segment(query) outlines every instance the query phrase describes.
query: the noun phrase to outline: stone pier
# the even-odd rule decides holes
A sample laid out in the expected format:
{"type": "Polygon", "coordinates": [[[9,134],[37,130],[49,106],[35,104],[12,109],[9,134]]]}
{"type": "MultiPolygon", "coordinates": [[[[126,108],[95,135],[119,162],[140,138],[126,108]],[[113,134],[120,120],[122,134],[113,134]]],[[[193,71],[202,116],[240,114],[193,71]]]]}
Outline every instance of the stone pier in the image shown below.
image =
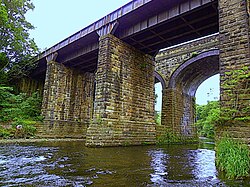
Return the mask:
{"type": "Polygon", "coordinates": [[[93,120],[87,131],[86,146],[107,146],[130,145],[152,144],[155,143],[155,132],[154,109],[154,62],[152,57],[143,53],[123,42],[119,39],[110,34],[100,37],[99,48],[98,66],[96,74],[96,87],[94,113],[93,120]]]}
{"type": "Polygon", "coordinates": [[[47,69],[43,95],[42,114],[44,117],[44,125],[39,126],[38,130],[41,137],[58,138],[86,138],[86,130],[92,118],[93,108],[94,82],[94,75],[90,73],[81,73],[76,70],[68,68],[61,64],[52,60],[47,63],[47,69]]]}

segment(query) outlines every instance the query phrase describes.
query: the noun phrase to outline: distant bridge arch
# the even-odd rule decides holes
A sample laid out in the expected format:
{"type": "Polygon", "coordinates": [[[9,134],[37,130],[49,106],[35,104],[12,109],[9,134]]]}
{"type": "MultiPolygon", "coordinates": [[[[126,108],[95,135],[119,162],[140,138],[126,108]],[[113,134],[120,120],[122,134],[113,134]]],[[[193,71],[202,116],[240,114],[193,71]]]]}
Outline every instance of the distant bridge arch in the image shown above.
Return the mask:
{"type": "MultiPolygon", "coordinates": [[[[218,33],[207,37],[202,38],[170,48],[161,51],[156,57],[156,69],[163,77],[166,82],[166,86],[163,90],[162,109],[162,129],[170,129],[174,132],[183,136],[191,137],[196,136],[196,130],[194,126],[195,120],[195,94],[200,84],[208,78],[218,73],[219,73],[219,64],[218,33]]],[[[157,130],[163,132],[165,130],[157,130]]]]}
{"type": "Polygon", "coordinates": [[[166,82],[163,76],[163,74],[162,76],[159,72],[155,71],[154,72],[154,76],[157,80],[154,81],[157,82],[159,81],[161,83],[162,87],[162,89],[165,89],[166,87],[166,82]]]}
{"type": "Polygon", "coordinates": [[[203,82],[210,77],[214,75],[219,73],[219,51],[218,49],[214,49],[209,51],[203,52],[194,57],[193,57],[182,64],[175,70],[170,79],[168,87],[172,89],[177,87],[178,85],[182,87],[183,91],[183,93],[185,93],[193,97],[195,96],[196,91],[202,82],[203,82]]]}

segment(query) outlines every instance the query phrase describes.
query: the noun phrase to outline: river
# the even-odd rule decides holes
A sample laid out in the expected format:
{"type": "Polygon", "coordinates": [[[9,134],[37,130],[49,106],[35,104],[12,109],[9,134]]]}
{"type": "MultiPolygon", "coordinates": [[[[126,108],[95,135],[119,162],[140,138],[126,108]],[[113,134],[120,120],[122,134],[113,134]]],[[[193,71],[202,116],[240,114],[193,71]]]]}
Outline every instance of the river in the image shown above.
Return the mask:
{"type": "Polygon", "coordinates": [[[97,148],[86,148],[83,142],[41,142],[38,143],[0,144],[0,186],[37,186],[41,187],[60,186],[112,186],[116,187],[121,186],[147,186],[151,187],[160,186],[173,186],[190,187],[199,186],[203,187],[210,186],[250,186],[250,180],[226,180],[221,173],[219,176],[215,166],[215,153],[212,142],[207,142],[196,145],[180,145],[158,146],[143,146],[121,147],[97,148]]]}

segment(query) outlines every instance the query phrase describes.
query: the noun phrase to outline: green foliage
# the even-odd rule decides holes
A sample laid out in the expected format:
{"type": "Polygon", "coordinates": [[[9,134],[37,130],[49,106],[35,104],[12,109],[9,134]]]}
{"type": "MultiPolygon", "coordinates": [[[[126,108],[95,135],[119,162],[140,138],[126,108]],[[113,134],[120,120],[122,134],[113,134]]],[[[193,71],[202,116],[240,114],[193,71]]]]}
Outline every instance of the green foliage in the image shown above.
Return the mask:
{"type": "Polygon", "coordinates": [[[179,143],[181,142],[181,140],[180,136],[178,136],[172,132],[168,131],[165,132],[165,133],[157,138],[157,144],[160,145],[168,144],[179,143]]]}
{"type": "Polygon", "coordinates": [[[25,15],[29,10],[33,10],[34,6],[30,0],[2,0],[0,4],[0,47],[1,45],[0,52],[0,71],[6,67],[11,78],[18,78],[24,74],[25,76],[29,70],[35,66],[30,59],[38,54],[38,49],[33,39],[29,39],[29,30],[34,29],[34,27],[25,19],[25,15]]]}
{"type": "Polygon", "coordinates": [[[28,119],[37,119],[37,116],[41,115],[40,114],[40,105],[41,101],[37,93],[35,93],[30,97],[23,93],[16,95],[9,92],[5,93],[4,92],[5,96],[9,96],[0,102],[0,107],[2,108],[0,112],[0,120],[5,121],[9,121],[17,119],[15,118],[28,119]]]}
{"type": "Polygon", "coordinates": [[[4,126],[0,125],[0,137],[7,138],[11,136],[12,135],[14,135],[14,129],[12,128],[5,128],[4,126]]]}
{"type": "Polygon", "coordinates": [[[222,139],[217,142],[216,149],[216,164],[221,171],[225,171],[226,173],[226,177],[229,178],[238,178],[245,177],[250,175],[250,153],[249,149],[247,145],[240,142],[227,137],[223,137],[222,139]]]}
{"type": "Polygon", "coordinates": [[[22,130],[25,136],[30,136],[34,135],[35,131],[35,127],[36,121],[40,121],[43,119],[40,115],[41,99],[37,93],[33,93],[30,97],[26,94],[22,93],[18,94],[17,95],[12,93],[13,92],[13,88],[9,87],[0,86],[0,124],[1,128],[0,132],[0,137],[4,137],[13,135],[13,129],[15,129],[17,125],[22,125],[22,130]],[[12,128],[4,128],[4,124],[10,124],[12,128]]]}
{"type": "Polygon", "coordinates": [[[13,88],[8,86],[2,86],[5,85],[9,85],[9,80],[15,80],[28,74],[36,66],[31,59],[38,54],[38,49],[33,39],[29,39],[29,30],[34,29],[34,27],[26,20],[25,15],[29,10],[33,10],[34,6],[30,0],[1,0],[0,7],[0,137],[6,137],[13,136],[16,132],[16,125],[23,125],[21,130],[24,135],[33,135],[35,130],[34,125],[36,120],[41,120],[40,111],[41,100],[36,92],[31,96],[22,93],[18,94],[14,94],[13,88]]]}
{"type": "Polygon", "coordinates": [[[232,70],[228,72],[225,72],[224,80],[222,86],[223,92],[231,99],[225,103],[221,109],[222,113],[221,120],[224,124],[225,122],[234,120],[235,121],[250,121],[250,112],[249,114],[250,108],[249,94],[250,90],[250,72],[249,67],[243,67],[240,69],[232,70]]]}
{"type": "Polygon", "coordinates": [[[195,124],[197,128],[198,132],[199,135],[202,136],[209,138],[214,138],[214,127],[220,117],[220,114],[219,101],[211,101],[206,105],[197,105],[196,110],[197,121],[195,124]]]}
{"type": "Polygon", "coordinates": [[[0,70],[0,85],[7,85],[8,83],[8,77],[6,72],[0,70]]]}
{"type": "Polygon", "coordinates": [[[0,53],[0,73],[8,64],[8,59],[5,53],[1,52],[0,53]]]}
{"type": "Polygon", "coordinates": [[[198,142],[197,141],[197,139],[193,138],[187,138],[182,136],[175,133],[170,130],[166,130],[165,133],[158,137],[157,138],[157,142],[156,140],[157,145],[175,144],[190,143],[198,142]]]}
{"type": "Polygon", "coordinates": [[[28,136],[34,136],[36,131],[36,128],[34,126],[37,122],[32,120],[28,120],[16,119],[18,120],[14,122],[13,121],[12,126],[15,127],[19,125],[23,126],[22,127],[22,133],[25,134],[23,135],[27,137],[28,136]]]}
{"type": "Polygon", "coordinates": [[[191,54],[191,58],[198,56],[200,54],[197,52],[192,52],[191,54]]]}
{"type": "Polygon", "coordinates": [[[157,125],[161,125],[161,113],[156,111],[155,112],[155,121],[157,125]]]}

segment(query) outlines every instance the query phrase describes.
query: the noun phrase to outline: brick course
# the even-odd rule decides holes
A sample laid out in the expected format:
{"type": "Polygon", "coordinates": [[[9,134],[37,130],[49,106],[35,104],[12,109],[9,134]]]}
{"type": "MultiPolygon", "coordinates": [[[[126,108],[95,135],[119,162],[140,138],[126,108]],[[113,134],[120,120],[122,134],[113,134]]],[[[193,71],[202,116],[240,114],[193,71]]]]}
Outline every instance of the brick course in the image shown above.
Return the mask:
{"type": "MultiPolygon", "coordinates": [[[[240,0],[235,0],[231,1],[225,0],[219,0],[219,18],[220,46],[219,44],[220,52],[220,83],[221,81],[220,90],[220,99],[221,103],[222,111],[228,107],[232,109],[234,108],[237,102],[237,109],[245,116],[250,116],[250,111],[240,111],[245,106],[250,106],[250,85],[239,88],[228,90],[224,85],[224,81],[231,78],[225,74],[227,72],[237,70],[243,67],[250,67],[250,47],[249,38],[250,34],[249,21],[249,0],[244,1],[240,0]],[[231,97],[229,91],[235,91],[236,89],[238,93],[238,96],[233,95],[231,97]]],[[[250,126],[246,127],[239,124],[227,124],[227,126],[223,128],[219,128],[220,130],[216,132],[219,136],[221,133],[221,131],[227,131],[232,135],[238,137],[239,131],[237,134],[235,130],[237,126],[242,126],[240,131],[244,131],[244,128],[248,128],[248,133],[250,126]]],[[[242,138],[244,137],[248,138],[249,143],[249,136],[244,136],[244,132],[242,132],[242,138]]]]}
{"type": "Polygon", "coordinates": [[[112,35],[107,35],[100,38],[98,68],[96,74],[96,84],[95,105],[93,122],[87,130],[87,134],[86,145],[91,146],[106,146],[129,145],[136,145],[146,143],[155,143],[154,101],[154,63],[152,57],[143,53],[128,45],[112,35]]]}
{"type": "Polygon", "coordinates": [[[90,119],[92,119],[93,108],[94,82],[94,75],[90,73],[80,73],[75,70],[68,68],[61,64],[53,61],[47,63],[47,69],[45,82],[44,89],[42,110],[42,114],[45,118],[44,123],[44,127],[38,126],[38,131],[40,132],[40,136],[65,137],[83,137],[86,133],[86,129],[90,122],[90,119]]]}
{"type": "MultiPolygon", "coordinates": [[[[195,121],[195,99],[194,94],[189,92],[187,88],[190,90],[198,88],[200,82],[207,78],[216,71],[219,71],[218,65],[219,63],[218,58],[210,57],[205,60],[201,61],[195,65],[190,64],[191,69],[186,67],[182,69],[182,65],[188,62],[188,60],[193,59],[200,54],[203,54],[212,50],[218,50],[219,39],[218,34],[214,34],[214,35],[180,45],[162,50],[156,57],[156,65],[155,70],[161,74],[165,80],[167,84],[166,88],[163,88],[162,103],[162,115],[161,126],[157,126],[157,136],[163,134],[166,130],[171,131],[179,135],[184,136],[187,138],[196,138],[197,135],[195,127],[193,125],[195,121]],[[176,78],[174,73],[179,70],[181,69],[178,76],[176,78]],[[195,67],[197,75],[191,72],[195,67]],[[172,85],[171,79],[175,83],[172,85]],[[192,83],[192,89],[190,83],[192,83]],[[214,66],[212,68],[209,66],[214,66]],[[193,77],[191,76],[196,75],[193,77]]],[[[206,59],[206,56],[203,58],[206,59]]]]}
{"type": "MultiPolygon", "coordinates": [[[[250,66],[250,46],[249,41],[250,31],[249,27],[250,23],[249,15],[250,5],[249,0],[219,0],[219,18],[220,32],[211,36],[163,50],[156,57],[156,64],[152,57],[141,52],[123,42],[114,36],[109,34],[100,38],[98,67],[95,76],[90,73],[81,73],[52,61],[48,63],[44,87],[42,112],[45,117],[45,125],[39,126],[38,130],[42,136],[53,137],[69,137],[86,138],[86,146],[111,146],[150,143],[155,143],[155,137],[167,130],[172,129],[175,133],[189,137],[196,137],[195,130],[193,126],[195,109],[194,92],[199,84],[218,70],[220,74],[221,88],[221,102],[222,108],[231,105],[230,101],[232,98],[224,91],[223,82],[230,77],[225,77],[225,72],[242,68],[244,66],[250,66]],[[154,120],[154,69],[162,76],[166,85],[163,89],[162,120],[162,125],[156,127],[154,120]],[[182,65],[199,55],[209,51],[220,49],[219,57],[205,58],[193,66],[182,68],[182,65]],[[94,98],[94,76],[96,80],[96,89],[94,98]],[[210,64],[209,61],[216,61],[210,64]],[[194,74],[195,70],[199,74],[194,74]],[[178,70],[179,74],[175,75],[178,70]],[[217,66],[212,68],[209,66],[217,66]]],[[[239,90],[239,103],[243,106],[249,106],[249,87],[239,90]]],[[[225,129],[235,135],[238,127],[228,125],[225,129]]],[[[250,128],[241,124],[243,131],[250,128]]],[[[223,133],[223,128],[219,128],[219,134],[223,133]]],[[[245,137],[244,132],[241,137],[245,137]]]]}

